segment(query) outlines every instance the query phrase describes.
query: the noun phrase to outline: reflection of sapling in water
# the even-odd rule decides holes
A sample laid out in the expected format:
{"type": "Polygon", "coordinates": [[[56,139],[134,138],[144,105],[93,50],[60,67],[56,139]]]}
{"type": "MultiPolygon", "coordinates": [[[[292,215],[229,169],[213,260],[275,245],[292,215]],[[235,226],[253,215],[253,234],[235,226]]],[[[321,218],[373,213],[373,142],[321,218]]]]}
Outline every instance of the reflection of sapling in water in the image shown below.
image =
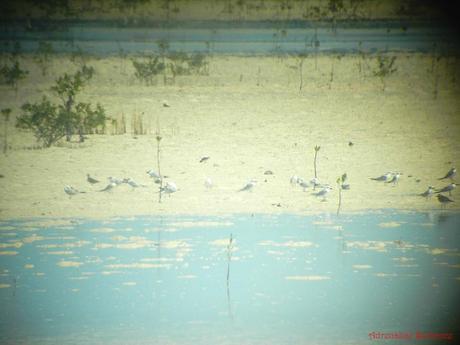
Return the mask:
{"type": "Polygon", "coordinates": [[[227,300],[229,312],[230,317],[233,318],[231,307],[230,296],[230,287],[229,283],[230,277],[230,264],[232,256],[233,248],[233,238],[231,233],[230,235],[229,242],[227,246],[227,275],[226,279],[227,293],[227,300]]]}
{"type": "Polygon", "coordinates": [[[230,264],[232,255],[233,247],[233,238],[231,233],[230,235],[229,242],[227,246],[227,259],[228,263],[227,270],[227,286],[229,285],[230,273],[230,264]]]}

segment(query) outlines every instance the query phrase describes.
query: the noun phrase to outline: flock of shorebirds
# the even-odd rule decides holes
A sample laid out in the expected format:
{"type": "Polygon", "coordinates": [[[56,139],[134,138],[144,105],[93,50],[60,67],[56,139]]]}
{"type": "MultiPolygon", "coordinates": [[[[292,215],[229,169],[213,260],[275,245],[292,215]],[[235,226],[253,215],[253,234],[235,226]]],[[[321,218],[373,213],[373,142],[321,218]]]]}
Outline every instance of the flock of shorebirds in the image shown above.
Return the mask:
{"type": "MultiPolygon", "coordinates": [[[[447,193],[451,196],[452,191],[457,187],[453,180],[457,173],[456,167],[452,167],[445,176],[437,180],[445,180],[449,179],[451,183],[439,189],[435,189],[431,184],[426,191],[418,195],[428,199],[436,194],[437,200],[444,206],[455,201],[441,193],[447,193]]],[[[290,178],[290,184],[293,186],[300,186],[305,192],[307,188],[312,187],[315,192],[313,194],[325,201],[328,194],[333,188],[328,184],[321,184],[317,177],[307,181],[295,175],[290,178]]],[[[164,185],[162,182],[168,176],[162,176],[153,170],[148,170],[146,173],[152,178],[155,183],[160,185],[159,192],[171,195],[179,190],[174,182],[170,181],[166,181],[164,185]]],[[[147,187],[147,185],[137,183],[132,178],[126,178],[120,179],[112,177],[108,177],[108,184],[103,188],[97,191],[102,192],[111,192],[118,186],[124,184],[129,185],[133,189],[147,187]]],[[[388,172],[378,177],[372,178],[370,180],[396,185],[401,177],[402,173],[398,172],[388,172]]],[[[237,191],[240,192],[252,191],[257,184],[257,180],[252,179],[237,191]]],[[[70,197],[77,194],[86,193],[66,184],[63,191],[70,197]]],[[[347,174],[343,174],[340,180],[340,184],[339,188],[343,190],[347,190],[351,188],[347,181],[347,174]]],[[[87,174],[87,182],[94,186],[101,182],[87,174]]],[[[204,186],[208,189],[213,188],[213,182],[209,177],[204,180],[204,186]]],[[[210,158],[206,156],[200,159],[200,164],[210,158]]],[[[268,175],[274,174],[269,170],[263,174],[268,175]]]]}
{"type": "MultiPolygon", "coordinates": [[[[449,179],[451,183],[443,187],[444,188],[437,189],[430,184],[425,192],[418,194],[420,196],[429,199],[435,194],[437,194],[437,198],[440,203],[444,206],[455,201],[446,196],[440,193],[449,193],[450,197],[452,192],[456,187],[456,183],[453,182],[453,180],[457,173],[456,167],[452,167],[446,174],[445,176],[438,179],[439,181],[449,179]]],[[[398,172],[389,172],[385,174],[376,178],[370,178],[373,180],[378,181],[382,181],[386,183],[391,183],[396,184],[402,174],[398,172]]]]}

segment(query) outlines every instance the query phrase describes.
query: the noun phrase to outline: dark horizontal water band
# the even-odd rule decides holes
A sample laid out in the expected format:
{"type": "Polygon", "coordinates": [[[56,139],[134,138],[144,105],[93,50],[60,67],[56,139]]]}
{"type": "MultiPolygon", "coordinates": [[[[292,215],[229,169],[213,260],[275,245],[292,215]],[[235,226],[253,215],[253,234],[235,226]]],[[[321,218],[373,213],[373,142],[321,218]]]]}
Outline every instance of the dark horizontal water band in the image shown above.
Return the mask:
{"type": "Polygon", "coordinates": [[[15,50],[15,42],[19,42],[22,52],[32,53],[38,50],[38,41],[46,41],[52,44],[55,53],[71,53],[77,51],[97,55],[110,55],[124,53],[143,53],[160,52],[158,42],[163,41],[169,43],[168,52],[243,54],[257,54],[310,53],[323,52],[336,53],[379,52],[391,51],[451,53],[459,51],[458,36],[455,29],[444,23],[424,21],[360,21],[316,22],[294,21],[228,22],[208,21],[166,22],[153,22],[148,25],[122,25],[116,21],[20,21],[3,21],[0,30],[0,52],[11,52],[15,50]]]}

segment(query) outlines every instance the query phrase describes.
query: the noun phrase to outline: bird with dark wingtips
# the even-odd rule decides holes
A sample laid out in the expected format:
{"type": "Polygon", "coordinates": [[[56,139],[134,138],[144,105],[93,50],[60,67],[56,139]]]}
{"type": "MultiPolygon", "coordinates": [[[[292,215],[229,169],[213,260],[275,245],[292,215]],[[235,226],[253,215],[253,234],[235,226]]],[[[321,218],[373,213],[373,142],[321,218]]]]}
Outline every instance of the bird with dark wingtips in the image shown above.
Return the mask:
{"type": "Polygon", "coordinates": [[[448,185],[441,189],[435,192],[438,193],[443,193],[448,192],[449,194],[449,196],[451,196],[451,192],[456,188],[456,184],[454,183],[452,183],[448,185]]]}
{"type": "Polygon", "coordinates": [[[257,182],[255,179],[250,180],[244,187],[243,187],[239,190],[238,191],[238,192],[245,191],[252,191],[255,186],[256,186],[257,182]]]}
{"type": "Polygon", "coordinates": [[[450,169],[447,174],[443,177],[438,179],[438,180],[442,180],[447,179],[453,180],[453,179],[456,175],[457,172],[455,167],[454,167],[450,169]]]}
{"type": "Polygon", "coordinates": [[[394,176],[393,172],[387,172],[385,174],[375,178],[369,178],[372,180],[377,181],[381,181],[386,182],[390,180],[394,176]]]}
{"type": "Polygon", "coordinates": [[[441,194],[438,194],[437,197],[438,201],[444,206],[450,203],[455,202],[453,200],[441,194]]]}
{"type": "Polygon", "coordinates": [[[91,177],[90,174],[87,174],[87,181],[91,184],[95,184],[101,182],[91,177]]]}
{"type": "Polygon", "coordinates": [[[435,192],[434,188],[433,186],[429,186],[427,190],[424,192],[418,195],[424,197],[427,199],[432,197],[432,196],[435,192]]]}

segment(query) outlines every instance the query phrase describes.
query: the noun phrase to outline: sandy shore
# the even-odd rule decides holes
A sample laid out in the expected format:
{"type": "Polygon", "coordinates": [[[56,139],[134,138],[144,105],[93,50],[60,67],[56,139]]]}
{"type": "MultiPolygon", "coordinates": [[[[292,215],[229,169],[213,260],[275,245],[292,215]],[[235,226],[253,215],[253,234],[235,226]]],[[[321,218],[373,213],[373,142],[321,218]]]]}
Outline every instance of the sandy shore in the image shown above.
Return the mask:
{"type": "MultiPolygon", "coordinates": [[[[11,123],[8,129],[10,151],[0,159],[0,219],[42,216],[61,217],[100,217],[161,214],[300,213],[336,211],[338,195],[337,188],[332,191],[326,203],[311,195],[313,191],[290,187],[289,178],[295,174],[310,180],[313,176],[314,145],[319,145],[318,174],[321,181],[336,187],[335,180],[344,173],[348,173],[351,190],[343,192],[343,213],[384,208],[419,210],[438,209],[440,205],[435,198],[428,200],[418,196],[430,184],[440,188],[449,182],[437,181],[460,160],[459,72],[457,60],[442,58],[431,73],[431,56],[413,55],[398,55],[396,73],[388,78],[386,92],[381,92],[381,81],[372,74],[376,66],[375,58],[324,56],[317,58],[306,58],[303,67],[304,88],[299,92],[299,62],[293,58],[255,57],[214,57],[209,59],[209,75],[179,77],[165,85],[160,77],[156,86],[146,86],[134,79],[131,61],[112,58],[85,61],[96,69],[96,76],[81,95],[80,100],[100,103],[106,107],[108,115],[119,119],[123,113],[127,120],[127,135],[113,135],[92,135],[84,144],[62,143],[49,149],[31,150],[35,142],[31,134],[16,130],[11,123]],[[145,171],[156,167],[156,144],[154,135],[159,118],[162,136],[161,157],[162,172],[181,189],[159,205],[157,188],[145,171]],[[96,192],[106,184],[108,176],[129,177],[149,187],[133,190],[124,184],[109,194],[96,192]],[[404,172],[397,186],[385,185],[368,179],[390,170],[404,172]],[[147,134],[134,136],[131,132],[130,119],[134,114],[142,115],[147,134]],[[252,177],[260,182],[253,192],[235,192],[252,177]],[[87,192],[70,198],[62,190],[68,184],[87,192]],[[93,187],[86,182],[86,172],[104,182],[93,187]],[[214,188],[207,190],[203,184],[206,177],[213,179],[214,188]],[[439,96],[433,99],[435,73],[438,79],[439,96]],[[211,156],[207,162],[199,163],[201,156],[211,156]],[[171,105],[168,109],[161,105],[165,99],[171,105]],[[271,170],[274,175],[264,175],[265,170],[271,170]]],[[[12,107],[16,117],[23,102],[39,100],[44,93],[50,95],[49,88],[57,75],[77,69],[77,65],[64,57],[55,57],[48,76],[43,77],[38,67],[30,57],[20,62],[31,73],[20,85],[18,95],[4,85],[0,87],[1,108],[12,107]]],[[[459,202],[454,202],[448,209],[460,209],[459,202]]],[[[451,198],[460,201],[458,189],[451,198]]]]}

